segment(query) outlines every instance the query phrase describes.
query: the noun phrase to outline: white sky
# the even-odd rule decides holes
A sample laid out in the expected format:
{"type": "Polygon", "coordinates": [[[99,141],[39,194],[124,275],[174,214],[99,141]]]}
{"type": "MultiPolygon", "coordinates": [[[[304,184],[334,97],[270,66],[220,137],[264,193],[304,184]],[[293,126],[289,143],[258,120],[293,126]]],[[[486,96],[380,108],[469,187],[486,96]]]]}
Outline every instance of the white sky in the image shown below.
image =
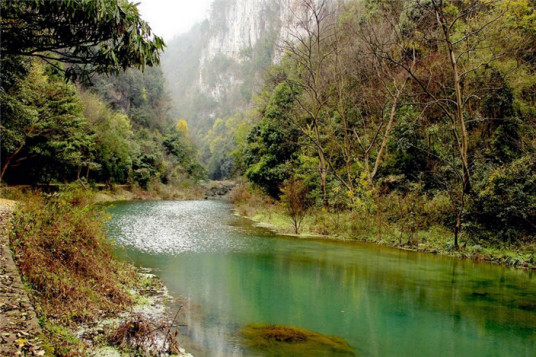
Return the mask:
{"type": "Polygon", "coordinates": [[[194,24],[199,22],[207,17],[210,4],[213,0],[136,0],[140,2],[138,8],[143,19],[149,23],[153,33],[164,38],[167,42],[177,35],[188,31],[194,24]]]}

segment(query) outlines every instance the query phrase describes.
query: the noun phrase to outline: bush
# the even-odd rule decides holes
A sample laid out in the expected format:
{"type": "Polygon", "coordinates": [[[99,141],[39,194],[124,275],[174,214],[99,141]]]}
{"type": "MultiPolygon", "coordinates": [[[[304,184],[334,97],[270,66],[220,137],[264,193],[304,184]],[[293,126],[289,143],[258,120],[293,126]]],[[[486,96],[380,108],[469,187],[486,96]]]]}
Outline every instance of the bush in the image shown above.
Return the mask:
{"type": "Polygon", "coordinates": [[[308,187],[302,180],[291,178],[285,182],[285,184],[282,189],[283,194],[281,198],[285,208],[293,223],[294,233],[298,235],[300,227],[311,204],[311,201],[308,197],[308,187]]]}
{"type": "Polygon", "coordinates": [[[469,227],[472,234],[477,237],[488,240],[497,240],[501,242],[514,243],[522,241],[536,241],[536,158],[532,156],[526,156],[508,164],[489,170],[475,186],[476,194],[469,209],[469,227]]]}

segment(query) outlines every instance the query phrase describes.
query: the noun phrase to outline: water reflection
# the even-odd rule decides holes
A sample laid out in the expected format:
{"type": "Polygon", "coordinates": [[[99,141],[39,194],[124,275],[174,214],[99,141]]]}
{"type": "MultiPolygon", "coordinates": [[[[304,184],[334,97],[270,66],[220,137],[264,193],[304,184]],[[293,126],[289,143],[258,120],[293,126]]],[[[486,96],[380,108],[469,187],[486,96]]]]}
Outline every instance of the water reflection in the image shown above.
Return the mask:
{"type": "Polygon", "coordinates": [[[137,264],[155,268],[174,294],[188,297],[202,304],[204,319],[189,317],[188,325],[193,342],[208,350],[207,355],[251,355],[251,351],[244,351],[233,332],[248,323],[268,323],[293,325],[346,339],[359,355],[381,356],[410,355],[471,355],[530,356],[536,349],[536,281],[530,273],[441,257],[412,253],[369,245],[324,241],[300,240],[276,237],[268,232],[252,227],[250,223],[232,216],[228,205],[215,201],[194,202],[152,202],[121,204],[112,209],[113,218],[110,224],[110,234],[118,243],[127,247],[127,253],[137,264]]]}

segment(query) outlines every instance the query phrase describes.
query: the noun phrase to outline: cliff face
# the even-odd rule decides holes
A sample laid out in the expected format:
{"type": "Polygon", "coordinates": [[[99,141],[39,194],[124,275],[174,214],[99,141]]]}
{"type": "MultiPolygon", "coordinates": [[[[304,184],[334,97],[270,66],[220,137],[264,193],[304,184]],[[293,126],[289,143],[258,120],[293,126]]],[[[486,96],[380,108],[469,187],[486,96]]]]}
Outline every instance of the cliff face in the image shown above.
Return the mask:
{"type": "Polygon", "coordinates": [[[288,30],[293,24],[295,10],[299,4],[299,0],[214,0],[208,19],[204,23],[197,26],[189,33],[175,39],[168,44],[168,49],[164,55],[162,66],[169,85],[170,93],[176,104],[178,117],[186,118],[195,132],[209,125],[216,116],[224,116],[247,107],[253,93],[260,86],[260,74],[272,63],[280,57],[278,43],[282,37],[286,39],[288,30]]]}
{"type": "Polygon", "coordinates": [[[246,48],[253,47],[260,37],[269,30],[269,21],[266,20],[268,14],[277,9],[278,1],[268,0],[236,0],[232,1],[218,1],[214,3],[214,7],[209,20],[210,26],[210,35],[201,59],[201,64],[213,58],[218,54],[222,54],[239,60],[241,51],[246,48]]]}
{"type": "Polygon", "coordinates": [[[221,54],[240,60],[240,54],[242,50],[252,47],[265,35],[270,32],[277,32],[278,36],[284,35],[285,30],[292,21],[294,8],[298,5],[298,0],[215,0],[209,22],[211,26],[210,37],[207,43],[201,62],[203,63],[221,54]]]}

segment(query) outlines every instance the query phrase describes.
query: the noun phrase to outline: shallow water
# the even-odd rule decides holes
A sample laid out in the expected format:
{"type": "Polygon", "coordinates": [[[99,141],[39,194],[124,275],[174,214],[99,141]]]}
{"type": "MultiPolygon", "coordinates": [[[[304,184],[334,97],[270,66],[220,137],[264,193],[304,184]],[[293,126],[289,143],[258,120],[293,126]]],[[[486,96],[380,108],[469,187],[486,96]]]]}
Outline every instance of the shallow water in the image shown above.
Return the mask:
{"type": "Polygon", "coordinates": [[[403,251],[367,244],[284,238],[254,226],[247,220],[233,216],[229,205],[221,201],[151,202],[120,203],[109,209],[113,215],[109,225],[110,235],[118,246],[125,246],[124,253],[138,265],[154,268],[174,296],[182,295],[202,305],[203,319],[191,317],[186,320],[193,341],[211,356],[250,356],[236,337],[235,330],[251,323],[286,324],[344,338],[361,356],[536,356],[536,278],[534,273],[449,258],[403,251]]]}

